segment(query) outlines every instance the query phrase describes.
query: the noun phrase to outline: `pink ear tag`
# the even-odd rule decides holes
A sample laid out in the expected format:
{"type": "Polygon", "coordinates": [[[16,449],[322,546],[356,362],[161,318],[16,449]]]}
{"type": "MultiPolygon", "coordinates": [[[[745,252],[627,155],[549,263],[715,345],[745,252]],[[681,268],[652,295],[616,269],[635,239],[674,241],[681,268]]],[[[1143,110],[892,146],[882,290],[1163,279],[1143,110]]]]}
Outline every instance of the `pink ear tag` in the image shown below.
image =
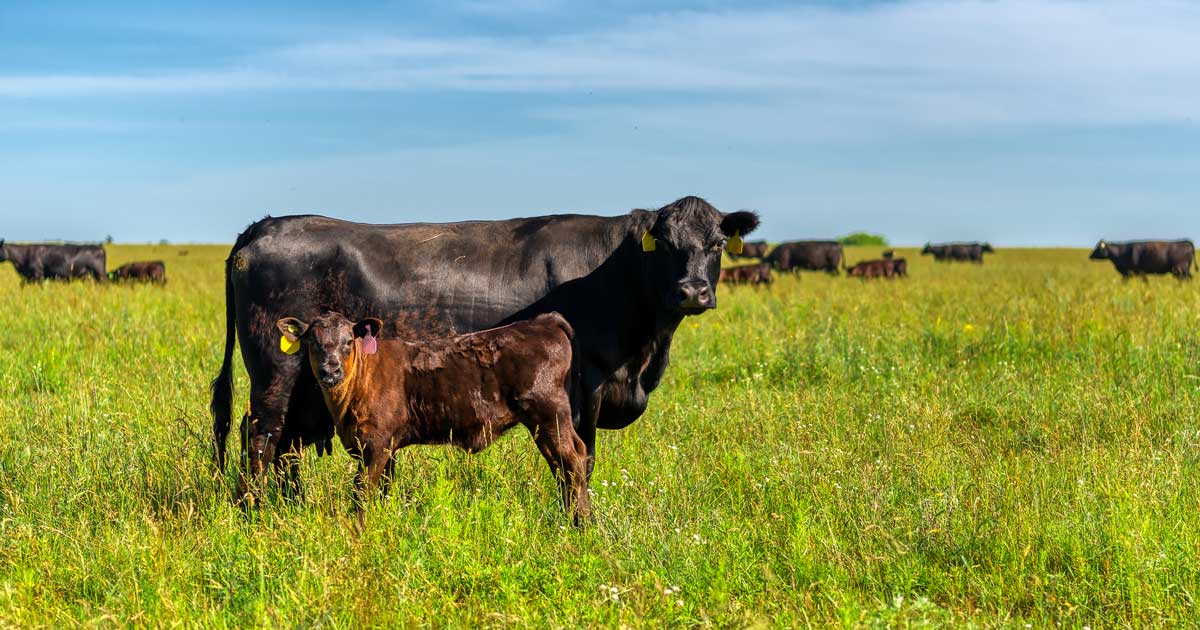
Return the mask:
{"type": "Polygon", "coordinates": [[[362,349],[365,355],[374,355],[377,351],[377,342],[375,337],[368,332],[362,339],[362,349]]]}

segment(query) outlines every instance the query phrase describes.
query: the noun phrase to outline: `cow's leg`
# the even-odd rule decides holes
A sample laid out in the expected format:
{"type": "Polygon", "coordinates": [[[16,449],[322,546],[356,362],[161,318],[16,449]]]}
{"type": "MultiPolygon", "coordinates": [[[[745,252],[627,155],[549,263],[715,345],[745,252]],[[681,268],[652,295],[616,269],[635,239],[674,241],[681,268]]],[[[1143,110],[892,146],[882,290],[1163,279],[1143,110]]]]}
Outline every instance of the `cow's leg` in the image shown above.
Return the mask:
{"type": "Polygon", "coordinates": [[[582,526],[590,517],[590,502],[588,494],[589,460],[588,448],[571,425],[569,400],[564,396],[536,411],[538,417],[535,426],[530,427],[539,450],[546,461],[559,487],[565,513],[575,526],[582,526]]]}
{"type": "Polygon", "coordinates": [[[595,466],[595,454],[597,427],[603,399],[600,385],[589,381],[585,381],[580,394],[581,398],[579,405],[580,418],[576,429],[576,433],[585,446],[586,456],[586,472],[589,480],[595,466]]]}
{"type": "Polygon", "coordinates": [[[251,386],[251,413],[243,433],[243,447],[246,459],[246,466],[242,473],[239,485],[239,500],[251,504],[260,497],[264,485],[267,467],[274,462],[283,436],[286,413],[291,389],[294,383],[291,372],[281,369],[274,373],[265,386],[251,386]]]}

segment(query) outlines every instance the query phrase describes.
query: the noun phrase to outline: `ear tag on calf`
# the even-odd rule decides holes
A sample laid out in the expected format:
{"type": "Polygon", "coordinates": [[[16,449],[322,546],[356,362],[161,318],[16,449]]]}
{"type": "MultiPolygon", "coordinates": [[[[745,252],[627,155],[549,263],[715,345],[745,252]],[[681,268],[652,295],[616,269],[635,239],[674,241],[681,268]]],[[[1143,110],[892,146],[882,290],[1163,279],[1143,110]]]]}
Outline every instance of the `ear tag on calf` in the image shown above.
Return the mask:
{"type": "Polygon", "coordinates": [[[656,250],[656,242],[653,236],[646,229],[641,238],[642,252],[652,252],[656,250]]]}
{"type": "Polygon", "coordinates": [[[744,245],[743,240],[738,232],[735,231],[733,235],[729,239],[727,243],[727,249],[729,253],[736,255],[742,254],[744,245]]]}
{"type": "Polygon", "coordinates": [[[375,337],[368,332],[362,339],[362,352],[367,355],[374,355],[377,351],[377,342],[375,337]]]}
{"type": "Polygon", "coordinates": [[[281,335],[280,342],[280,350],[287,355],[292,355],[298,352],[301,344],[299,340],[289,340],[287,336],[281,335]]]}

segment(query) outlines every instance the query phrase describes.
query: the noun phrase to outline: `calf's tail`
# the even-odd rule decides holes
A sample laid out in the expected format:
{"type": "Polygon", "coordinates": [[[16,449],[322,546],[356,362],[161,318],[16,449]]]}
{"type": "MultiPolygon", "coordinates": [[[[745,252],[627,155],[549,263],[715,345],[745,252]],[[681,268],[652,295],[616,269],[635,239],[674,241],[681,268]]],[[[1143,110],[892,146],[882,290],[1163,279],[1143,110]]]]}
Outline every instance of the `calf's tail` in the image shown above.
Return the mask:
{"type": "MultiPolygon", "coordinates": [[[[213,417],[213,453],[218,470],[223,471],[225,466],[225,457],[226,441],[231,423],[233,391],[232,372],[232,356],[236,339],[235,322],[235,306],[231,275],[231,270],[234,253],[232,250],[225,263],[226,335],[223,359],[219,374],[211,383],[212,398],[209,406],[213,417]]],[[[238,248],[235,244],[234,251],[238,248]]]]}

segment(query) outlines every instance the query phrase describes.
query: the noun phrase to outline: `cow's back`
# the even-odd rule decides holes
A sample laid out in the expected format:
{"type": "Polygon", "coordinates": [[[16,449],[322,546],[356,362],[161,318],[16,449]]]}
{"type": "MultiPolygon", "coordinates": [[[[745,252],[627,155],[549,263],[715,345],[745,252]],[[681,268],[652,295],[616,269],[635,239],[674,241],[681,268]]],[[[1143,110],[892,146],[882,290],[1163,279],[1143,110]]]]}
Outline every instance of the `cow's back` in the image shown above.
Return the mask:
{"type": "Polygon", "coordinates": [[[622,218],[567,215],[490,222],[484,221],[437,224],[369,225],[310,215],[265,219],[247,229],[244,246],[231,253],[231,275],[237,296],[238,322],[269,321],[285,310],[293,317],[310,317],[325,309],[340,310],[353,320],[370,315],[401,318],[394,322],[397,332],[446,334],[478,330],[497,323],[540,299],[556,286],[591,273],[608,254],[602,243],[622,230],[622,218]],[[576,246],[581,238],[590,243],[586,248],[576,246]]]}

